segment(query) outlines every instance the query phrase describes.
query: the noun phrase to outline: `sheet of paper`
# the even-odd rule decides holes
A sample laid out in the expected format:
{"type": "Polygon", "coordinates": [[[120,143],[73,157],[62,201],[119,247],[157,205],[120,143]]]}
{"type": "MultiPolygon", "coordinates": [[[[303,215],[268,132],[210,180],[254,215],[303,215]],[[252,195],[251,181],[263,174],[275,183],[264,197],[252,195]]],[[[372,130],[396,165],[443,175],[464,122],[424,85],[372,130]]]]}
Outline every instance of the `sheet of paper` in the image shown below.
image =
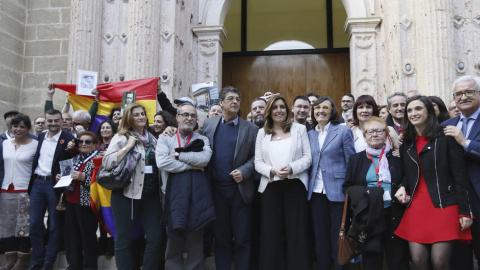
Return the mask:
{"type": "Polygon", "coordinates": [[[388,201],[392,200],[390,195],[389,191],[385,191],[383,195],[383,199],[384,201],[388,201]]]}
{"type": "Polygon", "coordinates": [[[73,180],[71,177],[71,175],[67,175],[69,176],[62,176],[55,186],[53,187],[56,188],[65,187],[70,185],[73,180]]]}

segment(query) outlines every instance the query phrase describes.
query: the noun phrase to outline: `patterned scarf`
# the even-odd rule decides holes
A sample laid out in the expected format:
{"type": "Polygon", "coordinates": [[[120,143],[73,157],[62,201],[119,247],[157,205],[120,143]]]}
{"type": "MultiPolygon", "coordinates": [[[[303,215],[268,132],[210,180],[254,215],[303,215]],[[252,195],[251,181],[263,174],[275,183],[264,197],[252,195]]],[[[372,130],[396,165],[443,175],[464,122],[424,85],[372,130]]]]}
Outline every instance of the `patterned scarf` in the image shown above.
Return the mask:
{"type": "Polygon", "coordinates": [[[366,153],[370,154],[372,157],[376,157],[380,158],[380,154],[385,147],[385,150],[379,164],[379,180],[382,182],[387,183],[391,183],[391,175],[390,173],[388,161],[386,155],[391,149],[389,145],[390,144],[385,144],[383,148],[379,149],[374,149],[368,146],[367,145],[366,152],[366,153]]]}
{"type": "Polygon", "coordinates": [[[144,130],[144,136],[142,136],[136,132],[134,130],[133,133],[142,143],[144,147],[146,152],[148,152],[148,149],[152,147],[151,152],[155,153],[155,149],[157,142],[157,141],[154,136],[153,136],[146,130],[144,130]]]}

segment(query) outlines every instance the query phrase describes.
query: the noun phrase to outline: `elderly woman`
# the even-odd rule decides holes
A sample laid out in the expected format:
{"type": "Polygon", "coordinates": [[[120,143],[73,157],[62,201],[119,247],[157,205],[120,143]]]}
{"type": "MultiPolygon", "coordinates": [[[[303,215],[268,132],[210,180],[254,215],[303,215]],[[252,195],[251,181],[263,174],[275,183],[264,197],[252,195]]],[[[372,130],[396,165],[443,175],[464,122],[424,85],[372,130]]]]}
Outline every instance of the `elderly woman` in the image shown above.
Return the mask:
{"type": "Polygon", "coordinates": [[[259,130],[256,141],[255,156],[255,170],[262,175],[258,191],[261,193],[261,209],[262,213],[261,226],[260,269],[265,270],[282,268],[282,258],[286,258],[286,269],[309,269],[308,230],[308,211],[307,202],[308,174],[307,170],[311,164],[310,146],[305,126],[298,124],[292,123],[291,112],[284,98],[276,95],[270,99],[266,107],[264,128],[259,130]],[[284,239],[283,235],[285,231],[286,255],[282,256],[284,239]]]}
{"type": "MultiPolygon", "coordinates": [[[[358,98],[354,104],[353,109],[353,118],[354,120],[352,128],[353,136],[354,134],[355,149],[357,153],[362,151],[366,149],[367,145],[363,135],[363,125],[373,116],[379,116],[379,110],[377,104],[372,96],[368,95],[363,95],[358,98]]],[[[394,132],[393,128],[389,127],[391,132],[388,133],[387,142],[391,149],[397,149],[399,146],[398,136],[396,132],[394,132]]]]}
{"type": "MultiPolygon", "coordinates": [[[[97,237],[96,233],[97,229],[97,219],[95,214],[90,205],[90,186],[94,167],[93,158],[97,158],[101,156],[96,149],[98,142],[98,138],[94,132],[86,131],[79,134],[76,143],[78,143],[79,153],[73,160],[72,184],[66,188],[66,193],[65,231],[65,248],[68,265],[68,269],[97,269],[97,237]]],[[[73,150],[76,144],[72,141],[68,143],[67,149],[73,150]]],[[[59,173],[56,177],[58,182],[62,176],[59,173]]]]}
{"type": "Polygon", "coordinates": [[[468,183],[466,163],[463,158],[464,150],[452,137],[446,136],[436,117],[434,106],[428,97],[420,96],[411,99],[407,102],[404,119],[409,119],[405,123],[403,142],[400,151],[404,166],[405,178],[395,196],[401,203],[408,204],[404,216],[395,234],[408,241],[412,259],[415,269],[428,269],[430,259],[434,269],[450,269],[450,257],[454,240],[472,240],[470,228],[473,218],[468,198],[468,183]]]}
{"type": "Polygon", "coordinates": [[[118,133],[113,137],[103,160],[104,167],[108,170],[114,168],[131,150],[141,153],[142,157],[139,161],[132,176],[131,183],[123,190],[112,190],[111,203],[116,231],[115,254],[116,265],[119,269],[132,270],[131,244],[132,234],[135,223],[135,219],[139,217],[144,228],[147,242],[144,256],[143,269],[158,269],[161,237],[161,224],[160,177],[156,166],[155,157],[156,137],[147,131],[148,123],[145,107],[135,102],[125,107],[123,118],[120,124],[118,133]]]}
{"type": "Polygon", "coordinates": [[[30,179],[32,172],[32,165],[38,142],[28,136],[31,126],[31,122],[29,117],[22,114],[18,114],[12,119],[10,124],[12,128],[14,138],[4,140],[2,145],[3,153],[0,158],[3,159],[4,170],[4,174],[0,176],[3,181],[1,185],[0,202],[1,207],[0,230],[0,238],[6,238],[6,264],[1,269],[10,270],[10,269],[21,270],[26,269],[29,263],[30,259],[29,220],[29,198],[27,192],[30,179]]]}
{"type": "Polygon", "coordinates": [[[335,264],[335,269],[347,269],[347,266],[341,267],[336,261],[338,250],[337,240],[342,218],[343,209],[345,196],[342,189],[347,169],[347,164],[349,157],[355,153],[353,142],[353,135],[351,129],[343,125],[339,125],[338,112],[332,99],[323,95],[315,101],[312,108],[311,116],[315,129],[308,132],[313,163],[310,174],[308,193],[313,223],[316,250],[317,264],[317,269],[331,269],[331,261],[334,260],[335,264]]]}
{"type": "MultiPolygon", "coordinates": [[[[367,145],[366,149],[351,156],[348,165],[347,173],[345,182],[343,186],[345,192],[349,192],[350,198],[354,197],[352,193],[359,188],[361,190],[373,188],[381,188],[379,196],[380,204],[378,215],[368,217],[372,220],[378,220],[370,230],[369,232],[378,231],[377,237],[371,237],[367,236],[367,242],[370,241],[371,245],[362,255],[364,269],[382,269],[383,257],[383,251],[385,251],[388,265],[391,270],[397,269],[400,270],[409,268],[408,261],[408,247],[407,242],[402,239],[395,237],[393,233],[397,227],[402,216],[404,209],[393,196],[397,190],[399,185],[403,179],[404,175],[400,159],[392,155],[392,150],[390,146],[387,142],[388,134],[390,131],[385,121],[378,117],[372,117],[363,124],[363,135],[367,145]]],[[[351,228],[355,229],[357,225],[354,221],[351,228]]],[[[370,200],[370,197],[364,197],[363,200],[370,200]]],[[[373,208],[371,200],[369,206],[373,208]]],[[[351,205],[358,205],[355,202],[351,205]]]]}

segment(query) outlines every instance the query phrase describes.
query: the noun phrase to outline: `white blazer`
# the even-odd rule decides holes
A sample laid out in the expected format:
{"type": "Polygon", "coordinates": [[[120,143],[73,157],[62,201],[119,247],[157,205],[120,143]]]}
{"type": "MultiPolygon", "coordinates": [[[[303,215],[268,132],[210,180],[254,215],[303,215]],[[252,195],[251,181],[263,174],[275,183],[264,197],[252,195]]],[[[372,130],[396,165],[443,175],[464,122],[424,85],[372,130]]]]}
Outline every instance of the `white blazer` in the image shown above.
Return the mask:
{"type": "MultiPolygon", "coordinates": [[[[310,167],[312,160],[309,141],[305,125],[293,123],[290,130],[292,141],[291,149],[285,149],[291,152],[287,153],[291,159],[288,162],[292,169],[292,176],[298,177],[303,183],[308,191],[308,182],[309,178],[307,170],[310,167]]],[[[262,193],[265,189],[270,181],[276,181],[272,178],[270,178],[270,172],[273,167],[270,159],[269,152],[272,135],[270,134],[266,134],[262,127],[258,132],[256,141],[255,154],[255,170],[261,174],[261,180],[258,191],[262,193]]]]}

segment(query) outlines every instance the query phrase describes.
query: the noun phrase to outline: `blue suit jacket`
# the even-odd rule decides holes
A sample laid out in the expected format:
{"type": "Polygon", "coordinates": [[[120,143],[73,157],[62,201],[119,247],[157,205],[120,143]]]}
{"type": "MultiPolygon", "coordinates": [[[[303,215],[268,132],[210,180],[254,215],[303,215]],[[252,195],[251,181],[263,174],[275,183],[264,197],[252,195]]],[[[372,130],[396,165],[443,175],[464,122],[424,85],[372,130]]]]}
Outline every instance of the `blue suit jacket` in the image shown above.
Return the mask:
{"type": "Polygon", "coordinates": [[[322,149],[320,149],[318,139],[318,133],[315,129],[308,132],[310,143],[313,162],[310,174],[308,193],[308,197],[309,201],[311,198],[318,170],[322,170],[322,176],[325,190],[328,200],[338,202],[344,201],[345,197],[342,187],[345,179],[349,157],[355,153],[353,134],[350,128],[342,125],[330,125],[322,149]]]}
{"type": "MultiPolygon", "coordinates": [[[[467,163],[469,179],[470,179],[475,190],[478,196],[480,197],[480,117],[478,117],[474,123],[472,127],[469,135],[467,139],[471,140],[470,141],[469,146],[465,150],[465,159],[467,163]]],[[[456,126],[460,120],[460,116],[457,116],[442,123],[442,126],[447,126],[451,125],[456,126]]]]}

